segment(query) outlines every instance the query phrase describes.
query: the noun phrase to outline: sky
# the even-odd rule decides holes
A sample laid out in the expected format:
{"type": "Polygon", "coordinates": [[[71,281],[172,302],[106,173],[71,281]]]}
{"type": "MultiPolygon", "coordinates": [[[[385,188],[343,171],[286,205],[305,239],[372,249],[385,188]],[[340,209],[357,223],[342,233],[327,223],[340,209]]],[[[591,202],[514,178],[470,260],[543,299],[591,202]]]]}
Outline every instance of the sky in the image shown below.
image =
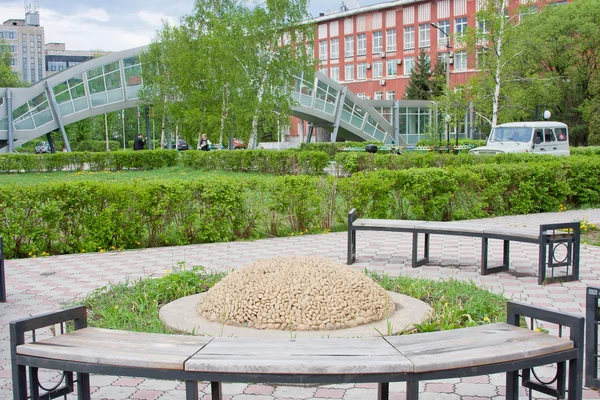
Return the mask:
{"type": "MultiPolygon", "coordinates": [[[[56,42],[65,43],[67,50],[94,50],[117,51],[149,44],[154,38],[164,20],[176,24],[181,17],[192,12],[194,0],[106,0],[102,1],[82,0],[24,0],[39,5],[40,23],[44,28],[46,43],[56,42]]],[[[10,19],[24,19],[24,1],[0,0],[0,23],[10,19]]],[[[343,0],[313,0],[308,10],[313,16],[321,12],[339,10],[343,0]]],[[[347,7],[352,8],[378,3],[386,0],[344,0],[347,7]]]]}

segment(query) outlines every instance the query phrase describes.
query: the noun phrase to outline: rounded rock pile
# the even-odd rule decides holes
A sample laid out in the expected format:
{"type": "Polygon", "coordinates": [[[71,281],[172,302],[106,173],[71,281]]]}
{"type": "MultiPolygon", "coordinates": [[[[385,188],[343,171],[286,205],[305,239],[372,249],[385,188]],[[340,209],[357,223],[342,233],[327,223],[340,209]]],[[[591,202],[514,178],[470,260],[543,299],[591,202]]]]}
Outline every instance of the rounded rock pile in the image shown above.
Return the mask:
{"type": "Polygon", "coordinates": [[[378,321],[391,315],[395,310],[395,305],[384,289],[362,273],[336,262],[318,257],[283,257],[258,261],[238,269],[227,276],[204,295],[198,307],[199,314],[211,321],[230,325],[264,329],[299,330],[328,330],[348,328],[367,323],[378,321]]]}

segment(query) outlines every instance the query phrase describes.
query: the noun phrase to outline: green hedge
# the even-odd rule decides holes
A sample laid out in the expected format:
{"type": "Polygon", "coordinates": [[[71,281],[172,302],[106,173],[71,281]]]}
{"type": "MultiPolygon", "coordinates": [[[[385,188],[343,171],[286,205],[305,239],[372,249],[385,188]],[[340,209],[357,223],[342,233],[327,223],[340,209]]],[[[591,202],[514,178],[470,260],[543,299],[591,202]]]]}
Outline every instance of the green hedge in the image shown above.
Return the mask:
{"type": "MultiPolygon", "coordinates": [[[[106,152],[106,141],[92,140],[86,140],[79,142],[71,143],[72,149],[73,151],[82,152],[106,152]]],[[[109,150],[114,151],[120,150],[121,143],[117,141],[111,140],[109,143],[109,150]]]]}
{"type": "MultiPolygon", "coordinates": [[[[537,163],[558,159],[574,159],[578,156],[563,157],[557,156],[541,155],[526,153],[511,153],[495,155],[473,155],[465,152],[457,154],[430,152],[406,152],[400,155],[388,154],[377,154],[358,152],[350,152],[348,153],[338,153],[335,158],[335,163],[347,173],[352,174],[358,172],[362,172],[373,171],[382,169],[395,170],[414,168],[445,167],[453,167],[467,165],[492,164],[537,163]]],[[[590,156],[581,156],[588,160],[590,156]]]]}
{"type": "Polygon", "coordinates": [[[351,208],[357,208],[359,215],[367,217],[436,220],[458,220],[491,216],[558,211],[560,206],[575,207],[600,204],[600,159],[580,157],[564,157],[533,163],[464,165],[459,168],[420,168],[359,173],[347,178],[302,176],[265,176],[241,178],[216,177],[186,181],[174,179],[166,181],[138,181],[119,183],[81,181],[73,182],[51,182],[38,185],[13,184],[0,186],[0,234],[3,238],[7,257],[25,257],[29,255],[76,253],[80,252],[221,241],[320,232],[342,227],[351,208]]]}
{"type": "Polygon", "coordinates": [[[179,155],[174,151],[140,151],[136,152],[120,151],[113,152],[74,152],[68,153],[64,152],[53,154],[0,154],[0,173],[21,172],[38,172],[68,170],[81,170],[88,168],[93,171],[106,170],[139,169],[154,169],[178,165],[179,155]]]}
{"type": "Polygon", "coordinates": [[[185,166],[190,168],[244,172],[252,172],[283,175],[321,175],[325,173],[325,169],[330,163],[329,155],[320,151],[302,151],[286,150],[282,151],[264,150],[246,150],[244,151],[196,151],[182,152],[182,159],[185,166]]]}

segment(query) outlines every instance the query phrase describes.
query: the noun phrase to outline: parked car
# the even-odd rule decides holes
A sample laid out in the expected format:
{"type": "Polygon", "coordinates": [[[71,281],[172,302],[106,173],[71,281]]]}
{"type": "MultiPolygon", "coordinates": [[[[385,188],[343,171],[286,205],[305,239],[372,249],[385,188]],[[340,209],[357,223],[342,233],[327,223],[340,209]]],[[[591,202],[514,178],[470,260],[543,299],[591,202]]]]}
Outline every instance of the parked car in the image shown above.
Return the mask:
{"type": "Polygon", "coordinates": [[[169,146],[169,142],[162,147],[165,149],[176,149],[180,151],[185,150],[189,150],[189,146],[187,142],[183,139],[179,139],[176,144],[172,143],[169,146]]]}
{"type": "Polygon", "coordinates": [[[469,150],[469,154],[488,154],[521,153],[544,154],[569,156],[570,152],[568,136],[568,126],[564,123],[548,121],[535,121],[533,122],[517,122],[501,124],[493,128],[485,146],[479,147],[469,150]]]}
{"type": "Polygon", "coordinates": [[[41,142],[37,144],[35,148],[35,153],[38,154],[50,153],[51,151],[50,145],[46,142],[41,142]]]}

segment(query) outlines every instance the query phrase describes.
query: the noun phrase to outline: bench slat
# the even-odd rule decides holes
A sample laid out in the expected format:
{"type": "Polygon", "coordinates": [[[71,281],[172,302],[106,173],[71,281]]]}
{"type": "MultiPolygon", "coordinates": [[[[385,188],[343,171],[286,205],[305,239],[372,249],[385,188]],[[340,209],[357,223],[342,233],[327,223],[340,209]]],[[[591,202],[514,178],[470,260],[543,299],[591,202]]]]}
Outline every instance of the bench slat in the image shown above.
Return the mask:
{"type": "Polygon", "coordinates": [[[428,221],[408,220],[402,220],[380,219],[357,219],[351,224],[355,227],[367,227],[386,228],[413,229],[424,224],[428,221]]]}
{"type": "Polygon", "coordinates": [[[184,362],[193,354],[210,342],[211,338],[196,336],[168,335],[114,330],[95,328],[85,328],[62,335],[41,340],[37,342],[24,344],[17,347],[17,354],[65,361],[82,362],[94,364],[111,365],[145,368],[156,368],[172,370],[183,370],[184,362]]]}
{"type": "Polygon", "coordinates": [[[476,327],[415,335],[386,337],[387,341],[396,348],[414,364],[414,372],[429,372],[450,369],[462,368],[514,361],[553,353],[573,348],[573,342],[567,339],[525,329],[504,323],[496,323],[476,327]]]}
{"type": "Polygon", "coordinates": [[[189,371],[231,373],[269,373],[292,374],[397,373],[412,372],[412,364],[381,337],[375,338],[353,339],[340,338],[332,339],[280,340],[257,340],[226,338],[216,338],[187,362],[185,368],[189,371]]]}

